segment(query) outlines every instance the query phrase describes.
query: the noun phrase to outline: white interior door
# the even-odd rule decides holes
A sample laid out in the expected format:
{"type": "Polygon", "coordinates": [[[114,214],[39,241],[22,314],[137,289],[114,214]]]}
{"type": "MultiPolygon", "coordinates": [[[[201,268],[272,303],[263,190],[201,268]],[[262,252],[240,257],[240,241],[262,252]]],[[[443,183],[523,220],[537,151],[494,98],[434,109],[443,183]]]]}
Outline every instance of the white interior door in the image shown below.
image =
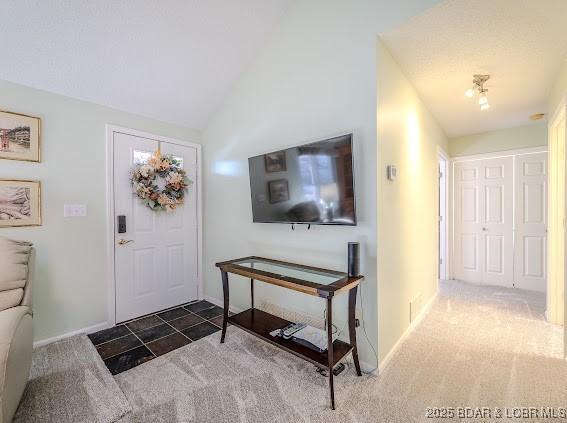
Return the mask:
{"type": "Polygon", "coordinates": [[[547,230],[547,172],[548,168],[546,152],[532,154],[520,155],[516,157],[515,186],[515,241],[514,276],[515,286],[519,288],[546,292],[547,230]]]}
{"type": "Polygon", "coordinates": [[[481,186],[482,161],[455,162],[454,171],[454,270],[456,279],[479,283],[483,281],[483,272],[484,253],[482,235],[482,210],[480,202],[482,186],[481,186]]]}
{"type": "Polygon", "coordinates": [[[198,294],[198,272],[197,261],[198,249],[196,184],[189,188],[184,204],[172,213],[154,212],[140,202],[137,196],[133,194],[130,178],[130,171],[135,164],[143,163],[159,146],[163,154],[171,154],[182,159],[184,168],[192,181],[196,182],[197,152],[195,148],[167,143],[148,138],[114,132],[113,137],[114,160],[115,254],[116,322],[120,322],[184,303],[196,299],[198,294]],[[126,217],[126,233],[118,233],[117,218],[122,215],[126,217]]]}
{"type": "Polygon", "coordinates": [[[509,157],[482,160],[483,175],[481,205],[483,212],[484,223],[482,228],[484,245],[484,258],[485,256],[483,282],[492,285],[513,286],[513,224],[514,196],[513,192],[514,170],[514,157],[509,157]]]}
{"type": "Polygon", "coordinates": [[[454,172],[455,205],[454,242],[455,277],[460,280],[494,285],[513,286],[513,157],[496,158],[459,162],[455,163],[454,172]]]}

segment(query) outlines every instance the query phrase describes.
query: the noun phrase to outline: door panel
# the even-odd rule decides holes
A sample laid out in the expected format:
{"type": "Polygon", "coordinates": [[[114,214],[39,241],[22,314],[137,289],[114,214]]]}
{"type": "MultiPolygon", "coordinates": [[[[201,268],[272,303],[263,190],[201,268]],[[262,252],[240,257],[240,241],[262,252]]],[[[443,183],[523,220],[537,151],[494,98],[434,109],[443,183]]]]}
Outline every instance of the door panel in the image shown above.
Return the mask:
{"type": "Polygon", "coordinates": [[[478,238],[476,234],[461,234],[462,258],[462,265],[465,270],[477,272],[481,270],[479,264],[477,257],[478,245],[478,238]]]}
{"type": "Polygon", "coordinates": [[[538,236],[525,236],[523,238],[524,258],[525,262],[523,270],[523,276],[531,278],[545,278],[545,241],[544,237],[538,236]]]}
{"type": "Polygon", "coordinates": [[[141,203],[137,196],[133,194],[130,182],[130,172],[133,166],[145,162],[159,147],[163,154],[172,154],[181,158],[191,180],[196,181],[197,154],[194,148],[165,143],[146,138],[115,132],[113,140],[114,144],[114,189],[115,223],[118,215],[126,216],[127,232],[122,234],[115,233],[116,322],[120,322],[188,302],[197,298],[198,281],[197,266],[197,203],[193,188],[190,189],[183,206],[171,213],[156,213],[141,203]],[[119,244],[120,240],[130,241],[125,244],[119,244]]]}
{"type": "Polygon", "coordinates": [[[487,273],[502,275],[504,271],[503,257],[502,254],[504,250],[504,236],[485,235],[486,251],[486,264],[485,268],[487,273]]]}
{"type": "Polygon", "coordinates": [[[516,226],[515,231],[516,245],[514,261],[515,285],[520,288],[546,292],[547,230],[547,153],[536,153],[534,154],[520,155],[516,157],[516,226]]]}
{"type": "Polygon", "coordinates": [[[500,224],[504,222],[503,209],[503,196],[504,194],[502,186],[485,186],[485,219],[486,223],[493,223],[500,224]]]}
{"type": "Polygon", "coordinates": [[[469,223],[473,224],[478,223],[478,191],[477,187],[471,186],[464,186],[462,189],[462,223],[469,223]]]}
{"type": "Polygon", "coordinates": [[[156,252],[154,248],[138,248],[133,250],[134,260],[134,265],[132,271],[134,278],[135,289],[134,294],[135,298],[138,298],[150,295],[155,291],[154,281],[156,276],[155,268],[156,256],[156,252]]]}

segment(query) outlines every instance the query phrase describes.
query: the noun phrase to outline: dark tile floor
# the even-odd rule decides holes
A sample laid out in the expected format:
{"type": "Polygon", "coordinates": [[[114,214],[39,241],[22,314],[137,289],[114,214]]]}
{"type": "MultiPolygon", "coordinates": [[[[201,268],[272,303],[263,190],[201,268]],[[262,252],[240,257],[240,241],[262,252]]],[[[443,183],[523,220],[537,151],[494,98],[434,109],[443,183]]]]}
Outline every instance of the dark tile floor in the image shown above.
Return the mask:
{"type": "Polygon", "coordinates": [[[110,372],[115,375],[202,338],[221,330],[223,309],[207,301],[196,301],[187,304],[129,321],[111,328],[88,335],[110,372]]]}

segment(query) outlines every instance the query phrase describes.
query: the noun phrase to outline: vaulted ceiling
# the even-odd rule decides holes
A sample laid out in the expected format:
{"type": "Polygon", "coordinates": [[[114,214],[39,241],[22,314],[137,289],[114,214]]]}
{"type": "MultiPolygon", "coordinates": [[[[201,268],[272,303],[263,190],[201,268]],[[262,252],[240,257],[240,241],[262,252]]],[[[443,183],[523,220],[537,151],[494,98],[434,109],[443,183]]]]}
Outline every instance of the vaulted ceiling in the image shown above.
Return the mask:
{"type": "Polygon", "coordinates": [[[7,80],[158,119],[201,129],[220,104],[233,84],[241,74],[271,30],[283,16],[292,0],[240,0],[236,1],[214,0],[78,0],[70,1],[50,0],[0,1],[0,52],[0,79],[7,80]]]}
{"type": "Polygon", "coordinates": [[[561,65],[567,56],[567,0],[447,0],[408,21],[391,31],[381,35],[384,42],[415,87],[430,110],[436,117],[449,136],[456,136],[527,124],[529,115],[547,111],[547,97],[561,65]],[[464,91],[472,85],[472,74],[491,74],[487,86],[491,109],[480,112],[478,101],[464,97],[464,91]]]}

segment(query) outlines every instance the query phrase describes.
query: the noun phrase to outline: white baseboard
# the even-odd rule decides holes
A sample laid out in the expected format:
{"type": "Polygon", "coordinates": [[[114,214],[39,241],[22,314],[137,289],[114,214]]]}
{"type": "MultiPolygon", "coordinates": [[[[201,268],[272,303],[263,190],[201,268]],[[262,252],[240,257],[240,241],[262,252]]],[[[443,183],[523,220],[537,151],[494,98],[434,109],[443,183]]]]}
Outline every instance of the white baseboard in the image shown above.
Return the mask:
{"type": "MultiPolygon", "coordinates": [[[[204,295],[203,298],[204,300],[209,301],[209,302],[222,308],[224,307],[224,300],[220,300],[216,298],[204,295]]],[[[230,312],[235,313],[239,313],[245,310],[230,304],[229,308],[230,312]]]]}
{"type": "Polygon", "coordinates": [[[413,321],[403,333],[397,341],[396,343],[390,350],[383,360],[379,363],[378,370],[379,373],[383,372],[401,345],[409,336],[421,322],[429,312],[434,302],[437,298],[439,292],[436,292],[421,311],[417,317],[413,321]]]}
{"type": "Polygon", "coordinates": [[[81,334],[88,334],[112,327],[113,325],[107,322],[103,322],[98,324],[66,333],[53,337],[33,342],[33,348],[40,347],[64,339],[81,334]]]}

